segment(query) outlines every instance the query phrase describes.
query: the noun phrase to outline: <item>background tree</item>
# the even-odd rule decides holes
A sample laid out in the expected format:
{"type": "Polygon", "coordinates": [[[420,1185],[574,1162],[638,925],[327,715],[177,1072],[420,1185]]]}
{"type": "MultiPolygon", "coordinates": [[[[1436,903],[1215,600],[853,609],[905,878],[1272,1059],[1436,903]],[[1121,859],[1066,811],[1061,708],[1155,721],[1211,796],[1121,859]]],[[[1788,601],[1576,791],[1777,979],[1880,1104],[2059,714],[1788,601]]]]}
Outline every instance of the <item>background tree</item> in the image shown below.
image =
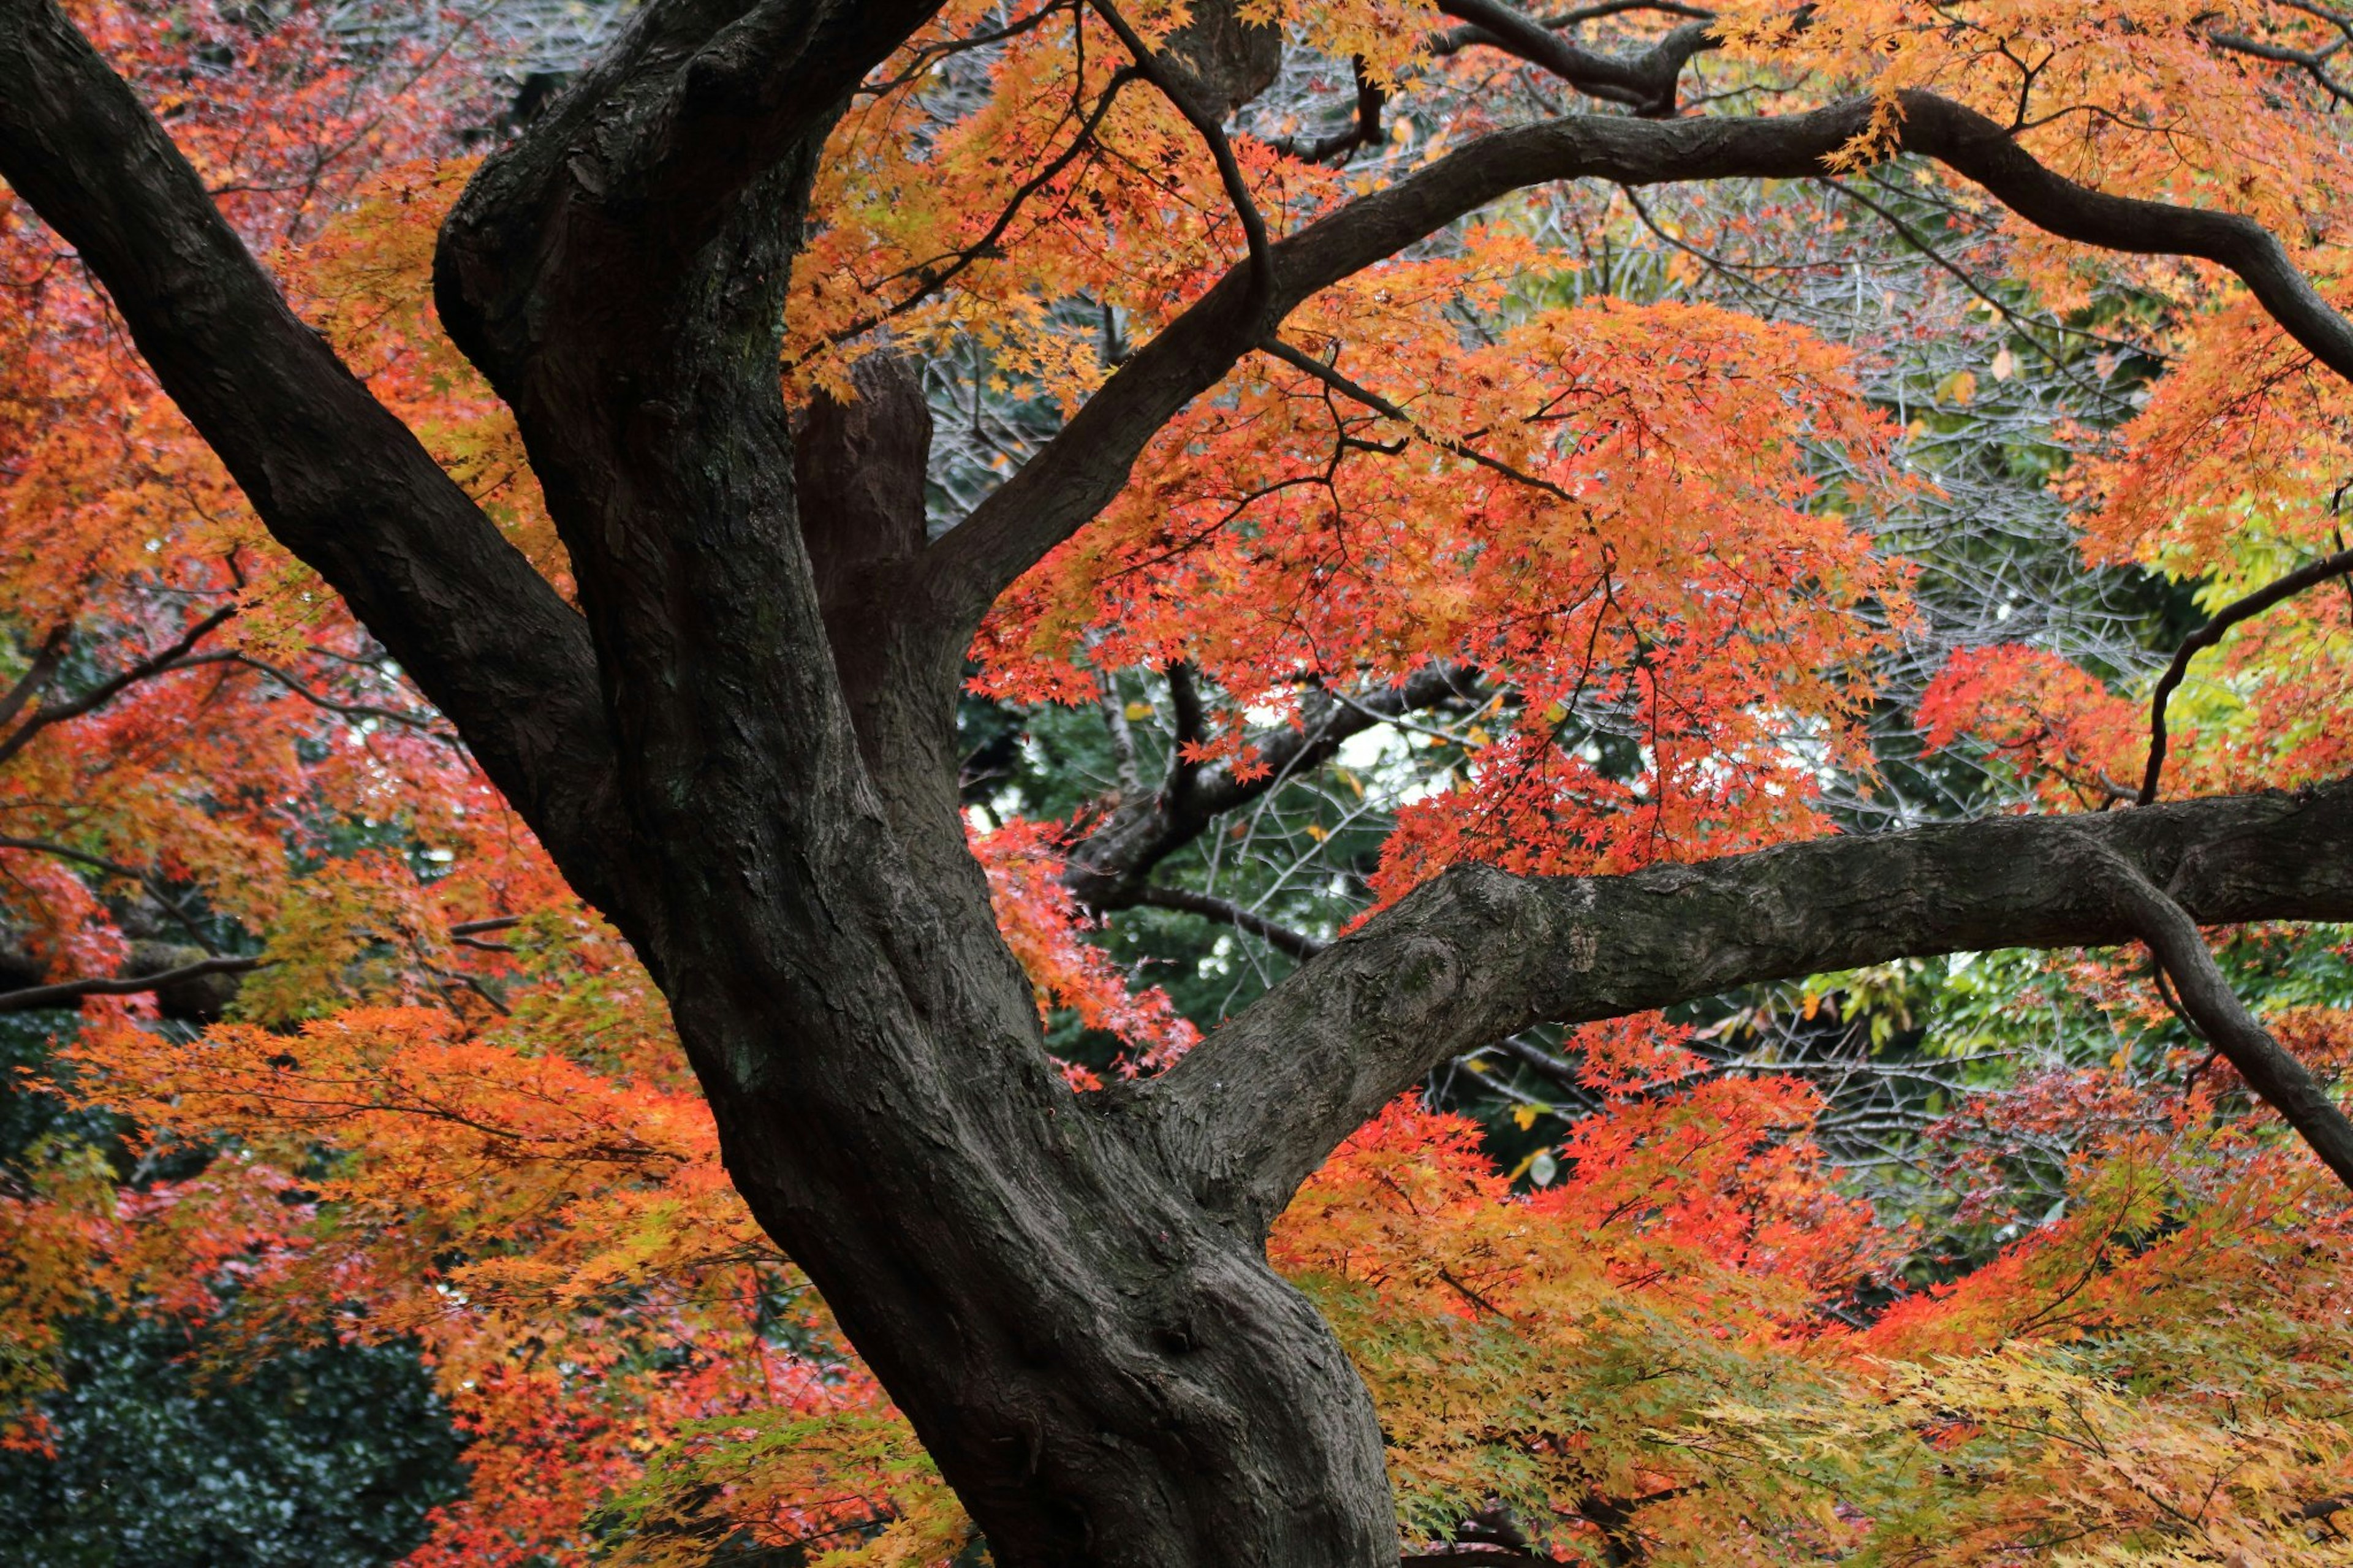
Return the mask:
{"type": "MultiPolygon", "coordinates": [[[[2084,482],[2106,499],[2098,539],[2177,569],[2258,574],[2331,525],[2315,483],[2353,341],[2308,278],[2331,279],[2333,22],[2309,9],[2219,19],[2151,5],[2093,19],[2004,11],[1923,25],[1898,7],[1574,16],[1559,28],[1490,5],[1301,8],[1279,48],[1255,12],[653,5],[537,120],[472,174],[411,168],[281,260],[371,392],[286,305],[155,119],[58,11],[21,0],[0,43],[0,170],[103,283],[163,387],[224,463],[155,488],[224,521],[205,572],[144,580],[151,603],[232,591],[261,689],[331,715],[326,753],[123,773],[177,820],[111,830],[102,811],[26,840],[69,973],[30,1001],[166,989],[237,971],[245,1019],[199,1047],[122,1017],[76,1049],[101,1096],[153,1126],[229,1141],[173,1211],[204,1212],[259,1295],[365,1304],[374,1330],[483,1350],[502,1372],[551,1321],[575,1335],[548,1366],[523,1356],[505,1430],[601,1371],[641,1423],[628,1439],[567,1403],[576,1494],[528,1461],[474,1493],[541,1510],[537,1521],[476,1514],[438,1549],[515,1541],[559,1518],[589,1526],[597,1466],[684,1431],[692,1470],[622,1513],[642,1540],[704,1552],[744,1519],[793,1540],[880,1527],[891,1551],[946,1553],[960,1517],[811,1304],[770,1304],[772,1241],[801,1267],[1004,1561],[1379,1561],[1395,1550],[1383,1433],[1337,1341],[1262,1246],[1325,1155],[1433,1068],[1518,1039],[1515,1059],[1557,1077],[1566,1058],[1525,1032],[1636,1016],[1733,985],[1963,949],[2143,940],[2185,1011],[2341,1176],[2353,1136],[2313,1077],[2240,1006],[2193,921],[2346,915],[2347,796],[2342,784],[2098,816],[1827,838],[1870,768],[1878,679],[1936,605],[1865,524],[1914,515],[1928,491],[1852,361],[1820,334],[1689,298],[1580,287],[1616,209],[1514,194],[1588,182],[1838,179],[1865,213],[1916,235],[1917,206],[1865,184],[1895,152],[1925,155],[2006,208],[2006,264],[2033,293],[1985,300],[2032,343],[2112,326],[2100,301],[2150,298],[2186,365],[2084,482]],[[1439,765],[1378,778],[1394,829],[1288,807],[1375,907],[1301,928],[1208,886],[1155,879],[1238,814],[1286,809],[1287,786],[1360,736],[1436,733],[1439,765]],[[1195,1046],[1166,1003],[1132,995],[1071,918],[1138,907],[1217,920],[1303,963],[1195,1046]],[[967,800],[1010,808],[967,770],[1008,745],[1004,703],[1104,697],[1115,795],[1062,833],[1005,820],[977,846],[967,800]],[[65,863],[269,944],[111,974],[127,934],[65,863]],[[1134,1080],[1079,1093],[1038,1022],[1038,987],[1118,1039],[1134,1080]],[[375,642],[343,643],[315,589],[238,520],[227,479],[375,642]],[[1330,83],[1331,123],[1250,123],[1286,70],[1330,83]],[[393,660],[463,741],[417,706],[322,684],[272,652],[382,681],[393,660]],[[617,928],[668,1002],[702,1098],[665,1054],[663,1013],[556,874],[617,928]],[[635,1335],[700,1333],[738,1300],[737,1338],[678,1375],[635,1335]],[[2047,236],[2149,257],[2097,293],[2047,236]],[[972,393],[943,443],[907,356],[972,393]],[[2228,527],[2249,493],[2217,450],[2262,457],[2263,529],[2228,527]],[[329,1212],[363,1247],[319,1246],[289,1217],[329,1212]],[[304,842],[316,823],[396,823],[378,840],[304,842]],[[801,1385],[780,1393],[770,1346],[796,1335],[801,1385]],[[415,284],[432,238],[440,345],[415,284]],[[1676,114],[1688,74],[1714,104],[1767,111],[1676,114]]],[[[1513,1205],[1472,1159],[1395,1110],[1324,1178],[1307,1212],[1378,1217],[1384,1190],[1426,1224],[1385,1254],[1279,1231],[1366,1373],[1395,1310],[1416,1334],[1576,1343],[1594,1290],[1670,1278],[1830,1294],[1884,1267],[1811,1173],[1805,1106],[1763,1091],[1660,1092],[1703,1066],[1653,1024],[1578,1036],[1581,1084],[1639,1102],[1574,1138],[1548,1210],[1513,1205]],[[1675,1172],[1630,1254],[1592,1239],[1675,1172]],[[1682,1141],[1742,1155],[1766,1146],[1768,1194],[1682,1141]],[[1454,1184],[1377,1179],[1384,1147],[1454,1184]],[[1574,1257],[1517,1240],[1558,1215],[1574,1257]]],[[[1893,1539],[1915,1501],[1829,1454],[2011,1432],[2010,1410],[2105,1411],[2099,1369],[2013,1361],[1747,1402],[1728,1363],[1588,1455],[1573,1410],[1480,1411],[1391,1426],[1409,1524],[1451,1530],[1481,1486],[1543,1504],[1597,1552],[1705,1536],[1703,1509],[1845,1506],[1893,1539]],[[1432,1434],[1468,1435],[1510,1461],[1470,1465],[1432,1434]]],[[[1928,1355],[1989,1347],[2050,1322],[2100,1275],[2190,1311],[2158,1279],[2230,1278],[2220,1255],[2264,1275],[2293,1303],[2325,1290],[2328,1211],[2285,1153],[2186,1142],[2077,1173],[2083,1220],[1947,1299],[1935,1329],[1891,1313],[1884,1345],[1928,1355]]],[[[2026,768],[2026,782],[2128,795],[2131,704],[2038,653],[1946,666],[1919,707],[1930,739],[1974,733],[2026,768]]],[[[2214,1541],[2327,1529],[2341,1447],[2299,1405],[2074,1498],[2126,1532],[2210,1485],[2214,1541]]],[[[2206,719],[2215,784],[2306,784],[2340,772],[2335,603],[2285,605],[2266,637],[2302,637],[2298,679],[2206,719]]],[[[72,639],[27,616],[11,715],[26,757],[152,678],[129,756],[200,690],[177,678],[230,621],[220,610],[151,616],[130,679],[49,697],[72,639]]],[[[69,1296],[101,1258],[126,1290],[157,1289],[173,1228],[115,1202],[78,1201],[69,1161],[26,1178],[21,1253],[69,1296]]],[[[2067,1537],[2048,1489],[1940,1491],[1988,1552],[2067,1537]]],[[[1761,1296],[1736,1338],[1789,1363],[1800,1318],[1761,1296]]],[[[2267,1377],[2317,1352],[2309,1313],[2255,1337],[2267,1377]]],[[[1674,257],[1725,273],[1741,261],[1627,198],[1674,257]]],[[[1975,402],[1978,372],[1937,378],[1909,448],[1975,402]]],[[[25,789],[29,812],[83,797],[58,779],[25,789]]]]}

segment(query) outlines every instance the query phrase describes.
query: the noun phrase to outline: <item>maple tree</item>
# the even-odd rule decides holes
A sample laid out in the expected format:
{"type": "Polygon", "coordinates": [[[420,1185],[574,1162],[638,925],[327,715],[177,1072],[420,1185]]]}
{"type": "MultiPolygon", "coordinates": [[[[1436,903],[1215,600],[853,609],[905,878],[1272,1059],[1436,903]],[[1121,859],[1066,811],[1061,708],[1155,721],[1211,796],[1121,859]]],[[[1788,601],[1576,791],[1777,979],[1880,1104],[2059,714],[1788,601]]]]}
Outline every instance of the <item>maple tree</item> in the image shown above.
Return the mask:
{"type": "Polygon", "coordinates": [[[12,1273],[6,1392],[38,1394],[61,1322],[111,1301],[214,1325],[221,1359],[337,1337],[418,1345],[464,1430],[472,1480],[409,1562],[707,1561],[732,1542],[878,1561],[1356,1562],[1440,1539],[1482,1561],[1588,1560],[2342,1560],[2344,1230],[2353,1135],[2328,1087],[2353,1046],[2329,934],[2279,936],[2319,987],[2257,1021],[2199,925],[2353,919],[2346,731],[2341,464],[2353,331],[2339,314],[2344,17],[2323,5],[1604,5],[1543,21],[1497,4],[894,5],[654,0],[528,124],[501,127],[465,19],[7,0],[0,16],[0,174],[8,178],[5,436],[12,685],[0,711],[13,1006],[81,1005],[48,1089],[130,1119],[120,1143],[35,1142],[0,1199],[12,1273]],[[1788,1012],[1769,999],[1703,1026],[1658,1013],[1749,984],[1973,950],[2137,943],[2158,969],[2087,959],[2064,979],[2073,1005],[2146,1025],[2104,1076],[2074,1062],[1937,1126],[1989,1210],[2033,1136],[2099,1114],[2028,1191],[2059,1203],[1961,1277],[1884,1300],[1918,1240],[1840,1184],[1824,1091],[1718,1048],[1788,1012]],[[2100,564],[2199,580],[2208,623],[2164,680],[1989,637],[1903,684],[1961,556],[1885,543],[1965,481],[1930,458],[2037,354],[2059,395],[2035,433],[2100,564]],[[2000,352],[1889,396],[1919,361],[1761,308],[1756,256],[1825,192],[1895,234],[1975,226],[1998,254],[2000,352]],[[1461,1120],[1398,1100],[1435,1068],[1501,1049],[1586,1106],[1518,1190],[1461,1120]],[[1143,912],[1215,923],[1271,957],[1232,1007],[1183,1009],[1090,926],[1143,912]],[[1110,787],[1033,810],[982,758],[1052,734],[1056,703],[1101,717],[1110,787]],[[1965,757],[2013,813],[1865,837],[1872,791],[1965,757]],[[1877,727],[1898,698],[1929,749],[1890,760],[1877,727]],[[1751,203],[1672,209],[1656,188],[1697,183],[1751,203]],[[1229,839],[1258,892],[1215,880],[1229,839]]]}

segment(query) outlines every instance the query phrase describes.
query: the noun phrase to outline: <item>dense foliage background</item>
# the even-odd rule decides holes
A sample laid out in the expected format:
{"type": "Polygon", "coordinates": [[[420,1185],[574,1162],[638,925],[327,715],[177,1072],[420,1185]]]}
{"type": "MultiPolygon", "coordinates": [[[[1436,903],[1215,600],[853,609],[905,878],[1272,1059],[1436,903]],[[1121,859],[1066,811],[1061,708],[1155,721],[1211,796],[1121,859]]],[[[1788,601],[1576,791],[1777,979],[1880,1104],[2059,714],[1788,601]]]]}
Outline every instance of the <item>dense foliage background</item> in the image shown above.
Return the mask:
{"type": "MultiPolygon", "coordinates": [[[[1074,1087],[1155,1071],[1359,919],[1460,858],[1581,875],[1791,839],[2131,798],[2157,672],[2213,610],[2340,539],[2347,397],[2215,276],[2171,263],[2063,255],[1928,167],[1862,159],[1836,180],[1532,193],[1330,292],[1288,329],[1330,378],[1272,357],[1180,417],[1111,513],[1015,589],[981,637],[959,720],[972,837],[1074,1087]],[[1199,805],[1136,864],[1126,826],[1186,790],[1199,805]]],[[[26,1563],[147,1565],[974,1561],[985,1547],[812,1291],[741,1210],[659,998],[620,941],[585,910],[385,652],[267,534],[145,374],[75,259],[10,196],[0,207],[0,1536],[26,1563]]],[[[1658,1016],[1514,1036],[1457,1059],[1345,1147],[1278,1226],[1272,1254],[1338,1326],[1383,1411],[1406,1535],[1602,1562],[2343,1563],[2353,1521],[2344,1197],[2180,1018],[2137,952],[1962,954],[1750,990],[1658,1016]]],[[[950,5],[838,133],[785,373],[798,403],[852,393],[862,355],[913,359],[933,413],[932,527],[950,529],[1205,277],[1224,206],[1188,129],[1115,71],[1118,47],[1071,6],[950,5]]],[[[90,0],[74,15],[140,88],[309,315],[559,587],[567,573],[510,420],[434,324],[432,235],[483,149],[512,134],[625,18],[606,5],[253,5],[90,0]]],[[[2263,216],[2338,298],[2345,158],[2327,67],[2353,24],[2327,5],[1821,5],[1806,31],[1736,5],[1686,100],[1694,111],[1803,103],[1865,77],[2157,119],[2162,135],[2084,134],[2078,173],[2263,216]]],[[[1413,5],[1245,6],[1288,31],[1226,107],[1261,200],[1284,222],[1558,101],[1556,85],[1413,5]]],[[[2174,699],[2173,793],[2311,783],[2346,768],[2353,595],[2329,586],[2234,633],[2174,699]]],[[[2219,952],[2246,1002],[2325,1077],[2353,1061],[2353,935],[2305,927],[2226,932],[2219,952]]],[[[1578,37],[1633,50],[1691,17],[1669,5],[1592,8],[1578,37]]],[[[1135,5],[1136,24],[1184,57],[1186,12],[1135,5]]]]}

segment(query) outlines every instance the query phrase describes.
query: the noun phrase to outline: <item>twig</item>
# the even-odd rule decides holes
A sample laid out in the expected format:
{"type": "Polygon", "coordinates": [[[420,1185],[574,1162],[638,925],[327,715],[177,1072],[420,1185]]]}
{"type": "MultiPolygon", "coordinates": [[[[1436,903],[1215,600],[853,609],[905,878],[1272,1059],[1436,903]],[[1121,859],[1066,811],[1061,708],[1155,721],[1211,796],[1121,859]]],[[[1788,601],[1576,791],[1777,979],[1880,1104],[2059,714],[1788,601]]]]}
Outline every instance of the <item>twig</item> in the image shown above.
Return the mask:
{"type": "Polygon", "coordinates": [[[1271,244],[1265,222],[1258,209],[1231,146],[1220,125],[1170,77],[1164,65],[1109,0],[1091,1],[1134,60],[1136,70],[1176,109],[1207,142],[1228,195],[1245,234],[1251,272],[1250,302],[1252,315],[1271,297],[1274,280],[1271,244]]]}
{"type": "Polygon", "coordinates": [[[1403,425],[1424,441],[1582,509],[1583,503],[1564,488],[1512,466],[1458,439],[1433,435],[1398,405],[1353,381],[1330,366],[1280,339],[1267,338],[1259,343],[1260,351],[1298,369],[1378,413],[1403,425]]]}
{"type": "Polygon", "coordinates": [[[1198,914],[1227,923],[1260,938],[1284,953],[1303,962],[1324,951],[1330,943],[1284,926],[1229,900],[1204,893],[1162,886],[1145,886],[1134,900],[1140,905],[1198,914]]]}
{"type": "Polygon", "coordinates": [[[2344,551],[2313,563],[2238,599],[2221,610],[2183,641],[2155,689],[2151,708],[2151,737],[2147,764],[2137,804],[2147,806],[2157,800],[2168,743],[2166,713],[2170,696],[2183,679],[2191,660],[2200,650],[2215,646],[2231,627],[2261,613],[2311,586],[2338,575],[2353,572],[2353,551],[2344,551]]]}

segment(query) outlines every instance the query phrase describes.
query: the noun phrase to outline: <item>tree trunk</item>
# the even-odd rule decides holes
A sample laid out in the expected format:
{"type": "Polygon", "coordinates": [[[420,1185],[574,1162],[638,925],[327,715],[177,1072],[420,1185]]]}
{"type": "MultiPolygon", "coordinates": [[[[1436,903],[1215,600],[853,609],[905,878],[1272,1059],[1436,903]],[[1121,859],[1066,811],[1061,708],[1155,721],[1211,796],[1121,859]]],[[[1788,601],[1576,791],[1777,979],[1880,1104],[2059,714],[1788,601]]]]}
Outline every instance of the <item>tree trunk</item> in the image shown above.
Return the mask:
{"type": "Polygon", "coordinates": [[[641,312],[609,305],[611,267],[659,277],[641,231],[586,229],[602,213],[573,211],[568,243],[611,255],[607,268],[542,272],[512,289],[516,206],[500,194],[453,218],[444,266],[443,313],[515,409],[573,555],[618,748],[632,869],[591,878],[631,891],[610,909],[660,982],[715,1115],[728,1172],[762,1224],[807,1272],[1008,1564],[1367,1564],[1396,1560],[1378,1427],[1363,1387],[1321,1318],[1264,1263],[1261,1237],[1221,1221],[1176,1180],[1117,1096],[1075,1096],[1045,1053],[1030,985],[997,935],[984,878],[965,845],[952,740],[962,646],[905,604],[902,569],[923,542],[921,398],[871,374],[860,405],[812,411],[798,454],[778,386],[782,294],[812,161],[804,151],[752,192],[672,288],[643,290],[641,312]]]}

